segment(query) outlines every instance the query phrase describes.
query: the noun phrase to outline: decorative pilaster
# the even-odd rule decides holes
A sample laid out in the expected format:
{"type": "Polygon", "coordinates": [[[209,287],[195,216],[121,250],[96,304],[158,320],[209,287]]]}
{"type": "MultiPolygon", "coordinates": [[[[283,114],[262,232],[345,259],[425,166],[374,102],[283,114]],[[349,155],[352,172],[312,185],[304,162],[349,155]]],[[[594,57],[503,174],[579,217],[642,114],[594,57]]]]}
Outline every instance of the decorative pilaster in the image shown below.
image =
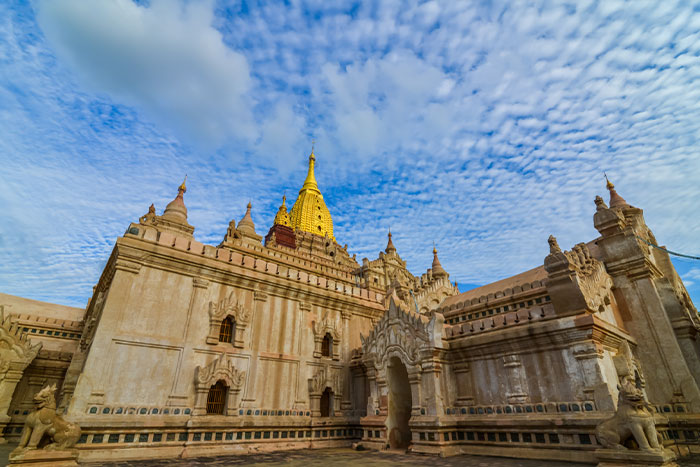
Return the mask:
{"type": "Polygon", "coordinates": [[[524,373],[519,355],[514,354],[512,355],[503,356],[503,362],[507,372],[509,390],[506,394],[506,398],[509,403],[517,404],[528,403],[528,396],[525,389],[524,380],[524,373]]]}
{"type": "Polygon", "coordinates": [[[456,405],[461,406],[469,406],[474,404],[474,394],[472,376],[471,367],[469,362],[463,362],[456,365],[454,369],[454,373],[456,381],[457,393],[456,405]]]}
{"type": "Polygon", "coordinates": [[[583,380],[583,385],[580,396],[584,400],[591,400],[595,401],[598,410],[615,410],[614,399],[609,387],[615,387],[617,380],[610,385],[606,383],[602,367],[602,363],[604,356],[604,351],[600,345],[592,342],[578,345],[573,348],[573,356],[578,361],[580,368],[580,374],[583,380]]]}

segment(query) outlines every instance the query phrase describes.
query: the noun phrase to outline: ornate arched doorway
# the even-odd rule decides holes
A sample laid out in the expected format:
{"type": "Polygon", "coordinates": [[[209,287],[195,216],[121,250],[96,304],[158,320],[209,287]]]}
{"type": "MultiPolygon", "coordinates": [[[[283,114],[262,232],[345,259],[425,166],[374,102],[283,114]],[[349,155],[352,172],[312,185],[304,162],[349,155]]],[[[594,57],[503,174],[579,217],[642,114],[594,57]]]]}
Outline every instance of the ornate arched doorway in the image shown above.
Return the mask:
{"type": "Polygon", "coordinates": [[[389,359],[387,367],[388,393],[388,414],[386,423],[390,447],[393,449],[407,449],[411,440],[411,432],[409,426],[409,421],[411,417],[412,397],[410,384],[406,367],[398,357],[394,356],[389,359]]]}

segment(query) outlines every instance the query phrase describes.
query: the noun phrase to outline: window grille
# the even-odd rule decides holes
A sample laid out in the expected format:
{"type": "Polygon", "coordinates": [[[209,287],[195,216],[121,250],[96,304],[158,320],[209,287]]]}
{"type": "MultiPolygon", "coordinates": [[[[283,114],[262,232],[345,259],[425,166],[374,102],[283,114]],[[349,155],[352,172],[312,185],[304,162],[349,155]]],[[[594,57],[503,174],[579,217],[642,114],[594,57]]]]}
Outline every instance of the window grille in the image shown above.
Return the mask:
{"type": "Polygon", "coordinates": [[[228,316],[223,320],[220,328],[219,341],[227,343],[232,343],[232,340],[235,329],[235,323],[232,317],[228,316]]]}
{"type": "Polygon", "coordinates": [[[321,352],[322,356],[326,357],[330,357],[332,354],[332,338],[330,334],[326,334],[323,339],[321,352]]]}
{"type": "Polygon", "coordinates": [[[224,414],[225,403],[227,388],[223,381],[218,381],[215,385],[211,386],[208,394],[206,410],[207,414],[224,414]]]}

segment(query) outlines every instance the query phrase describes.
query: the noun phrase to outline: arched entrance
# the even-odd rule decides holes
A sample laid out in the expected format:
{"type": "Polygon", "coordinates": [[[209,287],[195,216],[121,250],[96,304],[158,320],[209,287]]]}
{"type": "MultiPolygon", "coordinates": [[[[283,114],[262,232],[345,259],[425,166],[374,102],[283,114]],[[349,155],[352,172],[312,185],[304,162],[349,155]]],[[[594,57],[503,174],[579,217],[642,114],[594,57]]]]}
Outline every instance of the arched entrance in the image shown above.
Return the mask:
{"type": "Polygon", "coordinates": [[[321,396],[320,407],[321,417],[327,417],[332,416],[333,396],[332,390],[327,386],[321,396]]]}
{"type": "Polygon", "coordinates": [[[388,393],[388,416],[386,421],[387,429],[389,436],[389,443],[391,448],[402,449],[407,449],[411,441],[411,433],[409,427],[409,421],[411,417],[412,397],[411,390],[406,367],[398,357],[391,357],[387,365],[388,393]]]}

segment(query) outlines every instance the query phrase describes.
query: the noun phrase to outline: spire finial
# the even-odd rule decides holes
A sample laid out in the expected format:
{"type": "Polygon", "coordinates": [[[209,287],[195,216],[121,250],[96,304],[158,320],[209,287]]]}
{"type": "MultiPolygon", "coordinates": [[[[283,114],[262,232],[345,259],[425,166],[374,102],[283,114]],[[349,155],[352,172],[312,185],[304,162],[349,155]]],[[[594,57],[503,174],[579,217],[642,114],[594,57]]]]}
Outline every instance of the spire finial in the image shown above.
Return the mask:
{"type": "Polygon", "coordinates": [[[606,173],[604,171],[604,176],[606,180],[606,186],[608,190],[610,190],[614,189],[614,185],[608,178],[606,173]]]}
{"type": "Polygon", "coordinates": [[[181,185],[179,186],[178,191],[183,193],[186,192],[186,186],[187,174],[186,174],[184,179],[181,185]]]}
{"type": "Polygon", "coordinates": [[[283,197],[282,202],[283,200],[282,206],[285,206],[286,208],[286,194],[284,194],[283,197]]]}
{"type": "Polygon", "coordinates": [[[249,203],[247,205],[247,210],[250,211],[252,207],[252,203],[250,200],[249,203]]]}
{"type": "Polygon", "coordinates": [[[385,251],[387,254],[391,252],[395,252],[397,250],[396,249],[393,244],[392,239],[392,235],[390,229],[389,230],[388,235],[388,239],[387,246],[385,249],[385,251]]]}
{"type": "Polygon", "coordinates": [[[440,263],[437,254],[437,250],[434,241],[433,244],[433,252],[434,256],[432,264],[432,275],[437,278],[442,277],[448,278],[449,276],[440,263]]]}
{"type": "Polygon", "coordinates": [[[606,186],[610,194],[610,204],[609,202],[611,208],[618,207],[629,206],[629,204],[616,192],[614,184],[609,180],[607,176],[604,171],[606,182],[606,186]]]}

